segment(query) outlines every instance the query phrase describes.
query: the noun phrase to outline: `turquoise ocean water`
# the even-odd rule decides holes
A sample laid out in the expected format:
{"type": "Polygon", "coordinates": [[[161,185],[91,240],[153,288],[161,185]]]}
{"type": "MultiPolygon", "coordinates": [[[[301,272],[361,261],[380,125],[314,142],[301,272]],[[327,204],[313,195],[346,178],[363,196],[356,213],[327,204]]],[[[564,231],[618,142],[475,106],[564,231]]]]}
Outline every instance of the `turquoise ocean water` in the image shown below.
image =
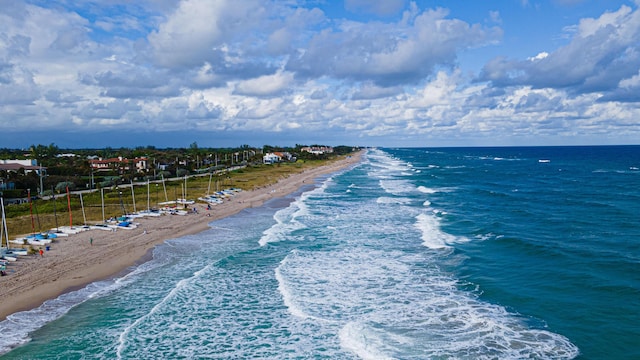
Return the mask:
{"type": "Polygon", "coordinates": [[[152,259],[122,278],[97,283],[44,304],[41,308],[13,315],[0,324],[0,349],[4,359],[517,359],[640,359],[640,146],[618,147],[551,147],[509,148],[369,149],[359,165],[326,178],[296,194],[212,223],[209,231],[172,240],[154,250],[152,259]]]}

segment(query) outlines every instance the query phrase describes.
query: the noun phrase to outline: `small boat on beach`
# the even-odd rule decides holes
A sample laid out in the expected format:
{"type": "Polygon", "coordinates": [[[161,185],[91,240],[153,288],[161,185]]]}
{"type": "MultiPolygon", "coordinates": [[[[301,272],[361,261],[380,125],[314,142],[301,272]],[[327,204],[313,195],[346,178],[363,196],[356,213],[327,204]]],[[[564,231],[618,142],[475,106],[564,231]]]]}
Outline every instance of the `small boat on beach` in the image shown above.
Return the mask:
{"type": "Polygon", "coordinates": [[[206,195],[208,196],[199,197],[198,200],[205,202],[211,205],[215,205],[223,203],[223,200],[217,196],[213,195],[206,195]]]}
{"type": "Polygon", "coordinates": [[[138,213],[140,216],[147,217],[158,217],[162,215],[159,210],[148,209],[150,210],[143,210],[138,213]]]}
{"type": "Polygon", "coordinates": [[[84,231],[89,230],[89,227],[87,226],[78,227],[74,226],[73,227],[69,226],[62,226],[58,228],[60,232],[71,235],[76,234],[77,234],[84,231]]]}
{"type": "Polygon", "coordinates": [[[21,256],[26,256],[28,255],[28,251],[27,249],[17,248],[8,248],[4,250],[3,251],[3,255],[6,255],[14,257],[21,256]]]}
{"type": "Polygon", "coordinates": [[[51,243],[51,239],[44,239],[40,240],[33,238],[23,237],[21,238],[17,238],[13,240],[10,241],[11,243],[19,245],[23,245],[42,246],[46,246],[50,244],[51,243]]]}
{"type": "Polygon", "coordinates": [[[195,202],[194,200],[190,200],[182,198],[178,198],[176,201],[176,204],[185,205],[191,205],[195,204],[195,202]]]}
{"type": "Polygon", "coordinates": [[[112,228],[110,227],[106,224],[97,224],[93,225],[90,225],[90,229],[95,230],[101,230],[108,231],[112,231],[112,228]]]}
{"type": "Polygon", "coordinates": [[[69,235],[70,234],[59,231],[56,229],[51,229],[50,231],[49,229],[49,234],[53,234],[57,237],[68,237],[69,235]]]}
{"type": "Polygon", "coordinates": [[[181,210],[174,208],[164,208],[159,211],[163,212],[164,214],[173,215],[177,215],[184,216],[188,214],[189,212],[185,210],[181,210]]]}
{"type": "Polygon", "coordinates": [[[6,254],[2,253],[4,254],[1,254],[0,259],[10,262],[14,262],[17,261],[17,257],[6,254]]]}
{"type": "Polygon", "coordinates": [[[123,229],[128,230],[134,229],[138,227],[139,223],[131,221],[135,218],[129,215],[125,215],[114,219],[114,217],[107,222],[106,226],[112,231],[119,229],[123,229]]]}

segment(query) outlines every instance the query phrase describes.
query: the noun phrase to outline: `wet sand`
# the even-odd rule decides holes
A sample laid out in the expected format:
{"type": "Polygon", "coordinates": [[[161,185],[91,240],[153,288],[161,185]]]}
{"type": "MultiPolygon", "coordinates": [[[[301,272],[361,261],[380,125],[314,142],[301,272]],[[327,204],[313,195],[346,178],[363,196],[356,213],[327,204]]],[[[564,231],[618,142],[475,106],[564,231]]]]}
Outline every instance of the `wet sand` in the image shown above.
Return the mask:
{"type": "Polygon", "coordinates": [[[198,212],[185,215],[165,215],[158,217],[147,217],[135,219],[141,224],[135,229],[120,229],[115,232],[100,230],[90,230],[66,237],[58,238],[42,256],[38,255],[20,256],[19,260],[7,266],[7,276],[0,277],[0,319],[4,319],[10,314],[39,307],[45,300],[53,299],[66,292],[83,287],[93,282],[120,275],[148,259],[147,255],[151,249],[167,240],[201,232],[209,229],[208,223],[237,213],[245,208],[261,206],[267,200],[288,195],[296,191],[303,185],[310,184],[320,176],[332,173],[356,164],[360,161],[360,152],[353,156],[282,179],[276,184],[260,189],[241,192],[223,204],[215,205],[208,211],[205,204],[195,204],[198,212]]]}

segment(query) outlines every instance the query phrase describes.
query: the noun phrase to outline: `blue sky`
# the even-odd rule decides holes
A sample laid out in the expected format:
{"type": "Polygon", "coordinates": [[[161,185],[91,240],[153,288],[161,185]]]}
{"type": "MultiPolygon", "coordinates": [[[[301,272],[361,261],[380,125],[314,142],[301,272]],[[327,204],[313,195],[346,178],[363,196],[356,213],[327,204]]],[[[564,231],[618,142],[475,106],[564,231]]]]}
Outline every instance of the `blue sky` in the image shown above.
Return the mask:
{"type": "Polygon", "coordinates": [[[161,147],[187,147],[195,141],[202,147],[314,144],[380,146],[488,146],[640,144],[640,0],[504,0],[500,1],[310,0],[59,0],[0,0],[0,147],[27,147],[33,144],[54,144],[63,148],[156,146],[161,147]]]}

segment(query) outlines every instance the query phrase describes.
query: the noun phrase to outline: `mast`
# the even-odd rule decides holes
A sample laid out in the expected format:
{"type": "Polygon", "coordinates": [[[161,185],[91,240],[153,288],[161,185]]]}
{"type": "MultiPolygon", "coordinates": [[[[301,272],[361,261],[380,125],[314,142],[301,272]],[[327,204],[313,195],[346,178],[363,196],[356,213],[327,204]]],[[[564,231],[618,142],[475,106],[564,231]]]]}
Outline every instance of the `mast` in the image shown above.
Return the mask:
{"type": "Polygon", "coordinates": [[[166,189],[165,180],[163,175],[161,173],[163,188],[165,196],[165,202],[168,202],[168,197],[166,189]]]}
{"type": "Polygon", "coordinates": [[[121,207],[123,212],[123,216],[126,216],[127,214],[126,210],[124,206],[122,195],[122,191],[119,191],[118,189],[119,195],[119,196],[121,207]]]}
{"type": "Polygon", "coordinates": [[[36,218],[38,225],[38,230],[40,233],[41,229],[41,225],[39,217],[39,214],[34,200],[33,202],[33,206],[35,210],[36,218]]]}
{"type": "Polygon", "coordinates": [[[147,181],[147,210],[150,210],[150,182],[148,178],[147,181]]]}
{"type": "Polygon", "coordinates": [[[70,194],[68,185],[67,184],[66,188],[68,204],[69,218],[70,223],[70,227],[72,227],[72,216],[70,200],[70,194]]]}
{"type": "Polygon", "coordinates": [[[28,196],[30,207],[30,212],[32,227],[32,232],[35,233],[35,226],[33,214],[33,205],[30,193],[30,189],[28,189],[28,196]]]}
{"type": "Polygon", "coordinates": [[[133,213],[135,213],[137,212],[136,207],[135,198],[134,187],[133,180],[131,180],[131,189],[132,195],[133,209],[133,213]]]}
{"type": "Polygon", "coordinates": [[[2,226],[0,229],[0,246],[1,248],[2,235],[4,232],[4,236],[6,241],[6,246],[8,250],[9,246],[9,241],[8,234],[6,217],[4,207],[3,197],[0,197],[0,201],[2,212],[2,226]]]}
{"type": "Polygon", "coordinates": [[[84,207],[83,202],[83,197],[81,192],[80,194],[80,199],[82,211],[84,223],[86,226],[86,216],[84,207]]]}
{"type": "MultiPolygon", "coordinates": [[[[0,197],[0,202],[1,214],[2,218],[0,225],[0,248],[2,247],[2,243],[4,235],[4,227],[5,223],[4,210],[4,206],[3,199],[4,198],[0,197]]],[[[7,249],[8,247],[8,240],[7,242],[7,249]]]]}
{"type": "Polygon", "coordinates": [[[54,203],[54,217],[56,225],[56,232],[60,231],[59,230],[59,228],[57,220],[57,212],[56,207],[57,209],[56,199],[53,186],[52,187],[52,196],[54,203]]]}
{"type": "Polygon", "coordinates": [[[104,188],[101,188],[101,198],[102,214],[103,224],[105,221],[105,215],[104,198],[104,188]]]}

